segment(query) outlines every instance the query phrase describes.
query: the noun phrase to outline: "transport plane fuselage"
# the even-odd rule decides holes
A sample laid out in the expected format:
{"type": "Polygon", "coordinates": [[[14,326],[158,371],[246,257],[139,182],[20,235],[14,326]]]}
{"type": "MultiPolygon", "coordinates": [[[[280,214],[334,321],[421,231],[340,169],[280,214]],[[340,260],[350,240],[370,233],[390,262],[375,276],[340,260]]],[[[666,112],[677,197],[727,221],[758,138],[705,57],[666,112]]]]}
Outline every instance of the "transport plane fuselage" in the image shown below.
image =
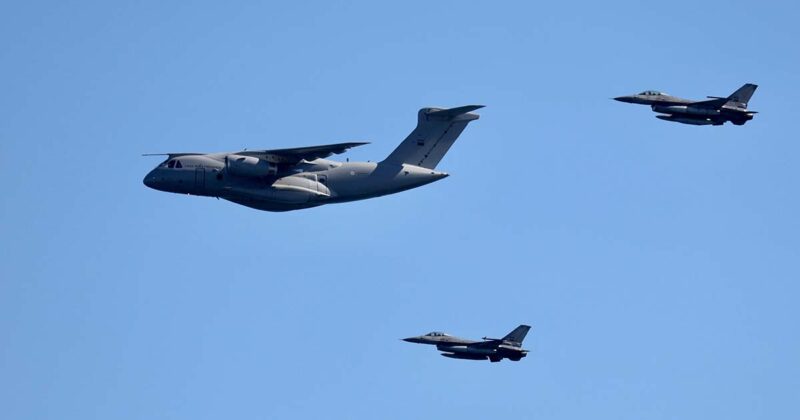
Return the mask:
{"type": "Polygon", "coordinates": [[[216,197],[256,209],[270,211],[285,211],[371,198],[408,190],[445,178],[449,174],[434,169],[467,125],[480,117],[470,112],[482,107],[473,105],[449,109],[424,108],[419,111],[417,127],[387,158],[379,162],[338,162],[325,158],[368,143],[357,142],[295,148],[223,153],[167,153],[167,159],[146,175],[143,181],[146,186],[160,191],[201,196],[216,197]]]}
{"type": "Polygon", "coordinates": [[[340,162],[324,159],[298,162],[291,174],[270,179],[258,177],[245,177],[233,175],[224,162],[236,154],[209,154],[174,157],[175,164],[180,163],[180,168],[168,168],[168,161],[154,169],[145,177],[144,182],[148,187],[162,191],[200,196],[217,197],[260,210],[275,211],[284,211],[370,198],[399,192],[424,185],[448,177],[446,173],[409,164],[395,164],[364,162],[340,162]]]}

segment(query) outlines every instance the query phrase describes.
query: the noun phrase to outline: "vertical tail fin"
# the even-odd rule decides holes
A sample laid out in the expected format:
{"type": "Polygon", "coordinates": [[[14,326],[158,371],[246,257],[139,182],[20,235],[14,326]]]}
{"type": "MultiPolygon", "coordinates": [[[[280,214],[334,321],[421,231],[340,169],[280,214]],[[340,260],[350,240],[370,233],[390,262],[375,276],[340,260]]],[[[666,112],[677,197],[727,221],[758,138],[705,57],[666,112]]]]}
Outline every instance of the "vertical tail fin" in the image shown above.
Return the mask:
{"type": "Polygon", "coordinates": [[[739,108],[747,109],[748,103],[758,86],[754,84],[747,83],[741,87],[729,96],[726,105],[739,108]]]}
{"type": "Polygon", "coordinates": [[[431,169],[435,168],[464,129],[468,123],[479,118],[479,115],[469,113],[483,107],[479,105],[469,105],[450,109],[422,108],[418,113],[418,123],[416,127],[400,145],[385,159],[386,162],[397,163],[405,163],[431,169]]]}
{"type": "Polygon", "coordinates": [[[527,325],[520,325],[511,332],[505,336],[502,340],[511,342],[521,344],[529,331],[531,327],[527,325]]]}

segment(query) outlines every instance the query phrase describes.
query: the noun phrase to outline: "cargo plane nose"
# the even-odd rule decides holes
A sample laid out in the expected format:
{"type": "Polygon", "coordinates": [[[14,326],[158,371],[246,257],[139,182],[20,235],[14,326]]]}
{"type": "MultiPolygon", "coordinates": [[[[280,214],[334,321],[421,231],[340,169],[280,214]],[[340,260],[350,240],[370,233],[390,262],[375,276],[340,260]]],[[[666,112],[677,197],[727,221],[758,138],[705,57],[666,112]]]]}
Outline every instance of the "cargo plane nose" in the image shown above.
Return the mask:
{"type": "Polygon", "coordinates": [[[150,188],[154,188],[155,183],[155,179],[151,172],[146,175],[143,179],[143,181],[144,185],[150,188]]]}
{"type": "Polygon", "coordinates": [[[158,167],[149,172],[143,179],[144,185],[150,188],[157,190],[163,190],[162,182],[160,182],[158,171],[158,167]]]}

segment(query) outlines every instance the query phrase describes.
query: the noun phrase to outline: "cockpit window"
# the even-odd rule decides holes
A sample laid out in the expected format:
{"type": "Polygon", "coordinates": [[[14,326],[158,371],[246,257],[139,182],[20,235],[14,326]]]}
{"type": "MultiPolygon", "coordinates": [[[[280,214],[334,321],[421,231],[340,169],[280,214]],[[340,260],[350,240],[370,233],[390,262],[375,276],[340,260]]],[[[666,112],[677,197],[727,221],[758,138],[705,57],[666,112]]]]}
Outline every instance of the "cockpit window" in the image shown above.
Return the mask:
{"type": "Polygon", "coordinates": [[[168,168],[178,168],[178,169],[183,167],[181,161],[176,159],[173,159],[161,164],[163,165],[160,166],[165,166],[168,168]]]}
{"type": "Polygon", "coordinates": [[[441,332],[431,332],[427,334],[427,336],[436,337],[441,337],[447,335],[441,332]]]}
{"type": "Polygon", "coordinates": [[[662,95],[662,93],[658,91],[649,90],[647,91],[642,92],[638,95],[651,96],[655,96],[662,95]]]}

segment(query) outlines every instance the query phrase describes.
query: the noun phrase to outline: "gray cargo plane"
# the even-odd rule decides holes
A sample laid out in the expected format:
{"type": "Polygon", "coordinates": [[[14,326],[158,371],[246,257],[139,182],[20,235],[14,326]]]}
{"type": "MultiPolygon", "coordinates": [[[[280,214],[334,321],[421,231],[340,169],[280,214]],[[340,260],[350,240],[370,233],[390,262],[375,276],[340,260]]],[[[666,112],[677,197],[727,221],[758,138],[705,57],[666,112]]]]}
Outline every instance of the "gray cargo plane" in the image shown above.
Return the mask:
{"type": "Polygon", "coordinates": [[[255,209],[270,211],[287,211],[376,197],[408,190],[445,178],[449,175],[434,169],[469,123],[480,117],[470,112],[483,107],[479,105],[469,105],[450,109],[426,108],[419,110],[417,126],[387,158],[380,162],[336,162],[325,158],[368,143],[355,142],[296,148],[215,153],[166,153],[167,159],[146,175],[143,181],[146,186],[160,191],[220,198],[255,209]]]}
{"type": "Polygon", "coordinates": [[[657,115],[656,117],[663,120],[693,125],[722,125],[729,120],[735,125],[742,125],[751,120],[757,112],[747,110],[748,103],[758,85],[748,83],[744,85],[728,97],[719,97],[709,96],[710,100],[697,101],[671,96],[665,93],[656,91],[645,91],[635,95],[623,96],[613,98],[618,101],[629,103],[650,105],[654,112],[666,115],[657,115]]]}
{"type": "Polygon", "coordinates": [[[442,356],[455,359],[484,360],[488,359],[492,362],[500,362],[504,357],[516,362],[527,356],[528,350],[521,349],[521,344],[531,327],[527,325],[521,325],[501,339],[495,339],[484,337],[482,342],[455,337],[441,332],[432,332],[421,336],[406,338],[402,341],[414,343],[436,345],[437,349],[442,352],[442,356]]]}

